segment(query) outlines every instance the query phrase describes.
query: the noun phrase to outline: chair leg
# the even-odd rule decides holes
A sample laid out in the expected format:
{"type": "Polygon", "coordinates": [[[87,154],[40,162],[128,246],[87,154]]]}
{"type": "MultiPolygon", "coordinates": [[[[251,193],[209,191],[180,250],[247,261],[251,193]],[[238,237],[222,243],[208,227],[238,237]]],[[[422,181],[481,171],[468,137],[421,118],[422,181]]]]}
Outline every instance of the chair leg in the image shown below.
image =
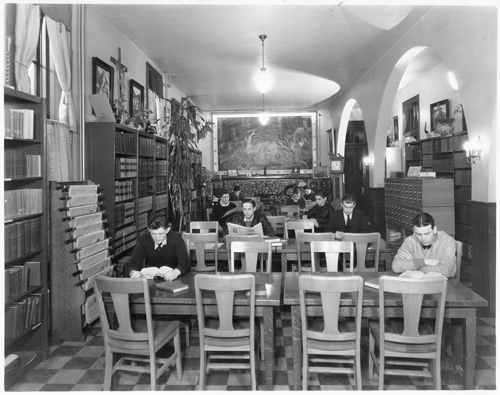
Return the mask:
{"type": "Polygon", "coordinates": [[[304,354],[303,358],[302,377],[302,389],[303,391],[307,391],[308,387],[308,356],[304,354]]]}
{"type": "Polygon", "coordinates": [[[176,354],[176,366],[177,378],[180,382],[182,379],[183,374],[182,365],[182,357],[180,335],[180,328],[177,328],[176,334],[174,338],[174,351],[176,354]]]}
{"type": "Polygon", "coordinates": [[[373,361],[374,355],[374,341],[373,336],[371,331],[370,329],[369,336],[369,344],[368,373],[368,377],[369,379],[373,379],[374,367],[374,359],[373,361]]]}
{"type": "Polygon", "coordinates": [[[355,368],[356,388],[357,392],[362,390],[362,386],[361,367],[361,358],[359,348],[356,353],[355,360],[356,367],[355,368]]]}
{"type": "Polygon", "coordinates": [[[186,347],[189,347],[190,335],[190,319],[188,319],[188,322],[184,324],[184,327],[186,335],[186,347]]]}
{"type": "Polygon", "coordinates": [[[200,363],[199,382],[198,390],[201,391],[205,390],[204,389],[204,385],[206,372],[206,354],[204,350],[203,351],[203,346],[204,345],[200,344],[200,363]]]}
{"type": "Polygon", "coordinates": [[[112,380],[113,362],[113,354],[110,352],[106,350],[105,353],[105,366],[104,385],[103,390],[106,391],[110,391],[111,389],[112,380]]]}
{"type": "Polygon", "coordinates": [[[153,351],[152,356],[150,353],[150,371],[151,387],[151,391],[156,391],[157,370],[157,367],[156,356],[153,351]]]}
{"type": "Polygon", "coordinates": [[[260,359],[263,360],[265,359],[265,350],[264,327],[263,318],[261,318],[260,321],[260,359]]]}
{"type": "Polygon", "coordinates": [[[384,388],[384,384],[385,366],[385,357],[382,350],[380,350],[379,367],[379,389],[381,392],[384,388]]]}
{"type": "Polygon", "coordinates": [[[251,346],[250,344],[250,370],[251,376],[252,390],[255,391],[257,390],[256,374],[256,370],[255,368],[256,362],[255,349],[252,344],[251,346]]]}
{"type": "Polygon", "coordinates": [[[441,366],[440,361],[439,362],[437,358],[436,359],[432,361],[433,365],[434,375],[433,373],[434,378],[435,388],[437,390],[441,390],[441,374],[440,370],[441,366]]]}

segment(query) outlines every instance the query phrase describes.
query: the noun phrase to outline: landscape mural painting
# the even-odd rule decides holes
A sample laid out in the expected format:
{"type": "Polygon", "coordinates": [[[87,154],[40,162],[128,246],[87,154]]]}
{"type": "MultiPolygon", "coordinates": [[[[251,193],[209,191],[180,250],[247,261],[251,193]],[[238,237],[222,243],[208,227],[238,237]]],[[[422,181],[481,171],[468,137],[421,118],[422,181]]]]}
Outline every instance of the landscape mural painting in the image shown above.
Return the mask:
{"type": "Polygon", "coordinates": [[[218,116],[215,120],[218,157],[214,156],[216,168],[220,170],[245,169],[280,169],[298,166],[303,169],[311,169],[313,165],[313,128],[315,128],[315,114],[302,114],[304,115],[271,116],[266,126],[261,125],[257,116],[218,116]]]}

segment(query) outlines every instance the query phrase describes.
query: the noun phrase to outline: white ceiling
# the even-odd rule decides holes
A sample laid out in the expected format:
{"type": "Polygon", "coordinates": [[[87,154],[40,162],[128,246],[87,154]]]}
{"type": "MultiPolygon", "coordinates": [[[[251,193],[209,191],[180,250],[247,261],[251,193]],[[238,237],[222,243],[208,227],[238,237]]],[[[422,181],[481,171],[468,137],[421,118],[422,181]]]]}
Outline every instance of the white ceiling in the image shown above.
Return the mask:
{"type": "MultiPolygon", "coordinates": [[[[262,46],[258,35],[265,34],[265,67],[274,79],[273,86],[265,96],[265,110],[291,110],[325,108],[358,79],[428,10],[428,6],[291,5],[285,2],[278,5],[245,5],[183,4],[179,1],[176,5],[142,4],[138,5],[120,4],[91,4],[135,44],[163,71],[173,75],[172,82],[197,105],[205,111],[246,110],[262,110],[262,95],[255,86],[254,77],[262,66],[262,46]]],[[[424,52],[406,75],[406,81],[440,62],[432,53],[424,52]]]]}

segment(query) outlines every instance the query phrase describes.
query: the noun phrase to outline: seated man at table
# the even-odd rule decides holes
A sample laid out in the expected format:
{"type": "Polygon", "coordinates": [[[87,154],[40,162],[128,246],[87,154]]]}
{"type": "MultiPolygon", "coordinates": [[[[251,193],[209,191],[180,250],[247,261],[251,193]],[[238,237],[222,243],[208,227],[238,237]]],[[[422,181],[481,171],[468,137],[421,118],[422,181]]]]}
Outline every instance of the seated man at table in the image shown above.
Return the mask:
{"type": "Polygon", "coordinates": [[[174,280],[178,277],[187,273],[191,270],[191,261],[188,253],[186,249],[184,241],[180,235],[171,231],[171,225],[163,214],[157,214],[148,221],[148,232],[140,236],[134,249],[130,260],[127,264],[125,271],[132,278],[138,278],[142,277],[141,270],[145,267],[158,267],[166,266],[174,270],[167,271],[163,276],[166,281],[170,281],[174,280]]]}
{"type": "Polygon", "coordinates": [[[350,233],[371,233],[371,225],[369,219],[362,210],[355,209],[356,203],[356,197],[352,194],[348,193],[343,196],[341,204],[342,206],[342,210],[336,210],[333,215],[333,223],[334,225],[333,230],[336,239],[343,240],[343,232],[350,233]]]}
{"type": "Polygon", "coordinates": [[[327,202],[327,195],[325,191],[319,191],[315,193],[316,204],[310,209],[304,212],[301,219],[311,219],[315,220],[315,231],[320,233],[325,232],[333,232],[333,216],[334,210],[332,206],[327,202]]]}
{"type": "Polygon", "coordinates": [[[229,195],[230,201],[244,201],[246,198],[244,194],[241,190],[241,188],[239,185],[235,185],[233,188],[233,193],[232,191],[229,195]]]}
{"type": "Polygon", "coordinates": [[[228,212],[237,208],[236,203],[230,202],[229,193],[227,190],[222,191],[220,199],[212,204],[213,209],[209,219],[211,221],[219,221],[219,233],[222,235],[225,231],[227,234],[227,227],[226,223],[230,217],[231,213],[228,215],[226,215],[228,212]]]}
{"type": "Polygon", "coordinates": [[[256,211],[256,202],[252,199],[245,199],[242,204],[243,211],[234,213],[228,221],[228,223],[233,223],[242,226],[253,227],[260,223],[262,224],[264,236],[275,237],[275,233],[272,226],[266,216],[266,215],[259,211],[256,211]]]}
{"type": "Polygon", "coordinates": [[[443,231],[438,231],[433,217],[427,213],[423,213],[414,217],[412,221],[414,234],[406,238],[397,253],[392,264],[392,268],[395,273],[401,273],[407,271],[436,272],[440,273],[449,278],[454,276],[456,271],[456,251],[455,240],[443,231]]]}
{"type": "Polygon", "coordinates": [[[284,205],[298,205],[301,210],[306,208],[306,202],[304,198],[300,196],[300,189],[297,187],[295,187],[292,192],[292,196],[286,199],[284,205]]]}
{"type": "Polygon", "coordinates": [[[309,185],[308,185],[304,187],[304,193],[303,198],[307,201],[315,201],[315,194],[312,189],[309,185]]]}

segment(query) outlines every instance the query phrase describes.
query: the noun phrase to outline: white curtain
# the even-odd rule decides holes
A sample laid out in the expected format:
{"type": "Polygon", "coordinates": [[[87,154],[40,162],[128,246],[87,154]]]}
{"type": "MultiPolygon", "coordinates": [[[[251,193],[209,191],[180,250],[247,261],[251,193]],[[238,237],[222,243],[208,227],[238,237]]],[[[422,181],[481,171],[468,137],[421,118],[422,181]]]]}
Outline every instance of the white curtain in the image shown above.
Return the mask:
{"type": "Polygon", "coordinates": [[[70,157],[71,145],[70,131],[68,126],[64,123],[53,120],[47,120],[46,129],[47,138],[48,168],[48,177],[49,181],[56,181],[60,182],[67,181],[71,181],[70,178],[72,162],[70,157]]]}
{"type": "Polygon", "coordinates": [[[64,24],[59,22],[55,22],[52,18],[46,16],[45,19],[49,38],[50,54],[54,62],[56,72],[62,91],[61,97],[59,105],[58,120],[65,123],[73,130],[76,125],[76,120],[71,90],[71,71],[70,50],[68,40],[68,33],[64,24]]]}
{"type": "Polygon", "coordinates": [[[38,5],[28,4],[17,4],[15,30],[15,73],[16,89],[27,93],[31,93],[30,80],[28,73],[28,69],[32,62],[35,56],[38,43],[40,26],[40,11],[38,5]]]}

